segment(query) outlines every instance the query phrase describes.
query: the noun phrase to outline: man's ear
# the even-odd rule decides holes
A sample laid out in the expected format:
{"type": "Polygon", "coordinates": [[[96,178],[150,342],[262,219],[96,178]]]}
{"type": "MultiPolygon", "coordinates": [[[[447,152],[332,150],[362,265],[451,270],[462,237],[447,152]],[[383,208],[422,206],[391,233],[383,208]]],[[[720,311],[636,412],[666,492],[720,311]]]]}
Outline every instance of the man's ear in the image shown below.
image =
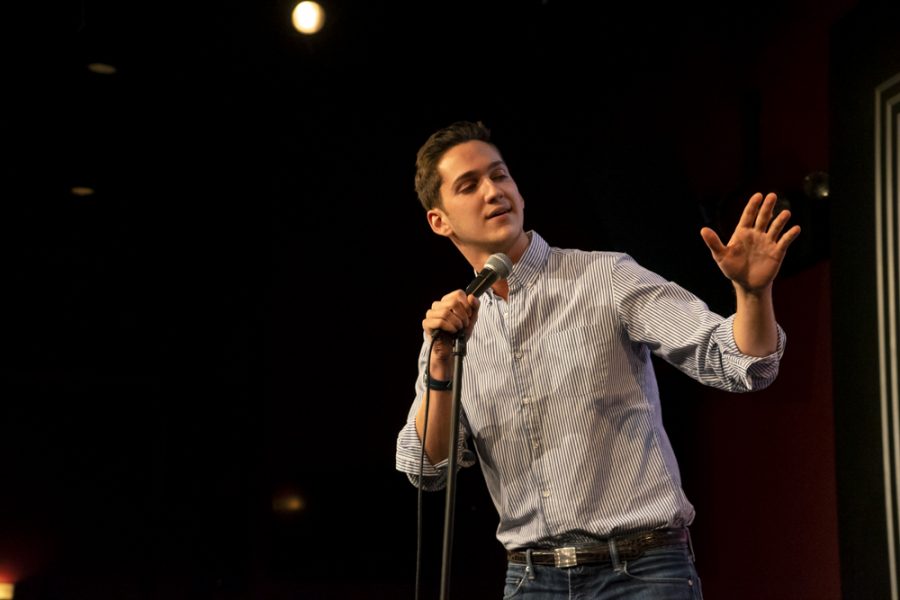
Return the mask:
{"type": "Polygon", "coordinates": [[[440,208],[435,208],[428,211],[426,214],[429,224],[433,232],[441,236],[448,237],[453,233],[452,227],[445,213],[440,208]]]}

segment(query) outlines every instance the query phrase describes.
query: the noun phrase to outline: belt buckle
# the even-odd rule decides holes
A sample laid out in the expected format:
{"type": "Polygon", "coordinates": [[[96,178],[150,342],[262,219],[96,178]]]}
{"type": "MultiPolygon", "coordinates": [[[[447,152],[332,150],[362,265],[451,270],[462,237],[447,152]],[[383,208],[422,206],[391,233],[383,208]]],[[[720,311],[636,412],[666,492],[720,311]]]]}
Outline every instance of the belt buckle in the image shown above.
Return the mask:
{"type": "Polygon", "coordinates": [[[553,550],[555,561],[555,566],[558,568],[565,568],[575,566],[577,566],[577,552],[575,547],[560,547],[553,550]]]}

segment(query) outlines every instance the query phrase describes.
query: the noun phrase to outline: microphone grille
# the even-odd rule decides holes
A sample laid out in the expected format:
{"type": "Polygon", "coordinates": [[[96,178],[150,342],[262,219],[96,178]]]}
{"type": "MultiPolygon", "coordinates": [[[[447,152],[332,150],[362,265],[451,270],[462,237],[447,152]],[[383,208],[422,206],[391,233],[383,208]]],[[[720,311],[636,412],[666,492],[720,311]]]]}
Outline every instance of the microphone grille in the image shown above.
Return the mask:
{"type": "Polygon", "coordinates": [[[509,257],[503,253],[495,253],[488,258],[483,268],[491,269],[498,274],[498,279],[506,279],[512,270],[512,263],[509,257]]]}

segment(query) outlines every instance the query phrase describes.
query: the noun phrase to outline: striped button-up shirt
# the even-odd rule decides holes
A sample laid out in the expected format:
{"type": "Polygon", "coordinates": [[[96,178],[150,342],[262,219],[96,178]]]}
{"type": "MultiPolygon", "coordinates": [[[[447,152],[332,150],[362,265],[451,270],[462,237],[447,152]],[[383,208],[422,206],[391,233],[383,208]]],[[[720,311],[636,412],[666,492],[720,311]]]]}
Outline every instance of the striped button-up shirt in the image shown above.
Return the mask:
{"type": "MultiPolygon", "coordinates": [[[[602,537],[636,530],[689,525],[695,512],[682,490],[677,462],[662,423],[659,393],[651,361],[651,351],[701,383],[736,392],[762,389],[775,379],[786,337],[779,326],[777,352],[762,358],[741,354],[733,339],[733,319],[714,314],[697,296],[641,267],[627,254],[551,248],[536,232],[530,232],[531,243],[508,277],[508,302],[489,290],[483,297],[479,317],[467,346],[461,400],[459,467],[473,466],[476,454],[500,520],[496,536],[507,549],[589,543],[602,537]]],[[[445,486],[447,461],[434,465],[426,458],[420,478],[421,444],[415,429],[415,415],[425,393],[423,378],[429,345],[427,335],[421,350],[413,404],[397,441],[396,465],[415,484],[432,491],[445,486]]]]}

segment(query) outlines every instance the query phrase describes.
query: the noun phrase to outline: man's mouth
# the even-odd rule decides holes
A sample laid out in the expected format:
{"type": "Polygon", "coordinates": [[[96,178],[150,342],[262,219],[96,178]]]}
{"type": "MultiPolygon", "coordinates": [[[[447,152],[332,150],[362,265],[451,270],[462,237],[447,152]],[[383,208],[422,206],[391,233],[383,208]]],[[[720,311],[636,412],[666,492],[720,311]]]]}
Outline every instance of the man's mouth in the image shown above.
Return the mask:
{"type": "Polygon", "coordinates": [[[500,216],[504,215],[510,212],[510,210],[508,209],[499,209],[494,211],[488,215],[487,219],[491,219],[500,216]]]}

